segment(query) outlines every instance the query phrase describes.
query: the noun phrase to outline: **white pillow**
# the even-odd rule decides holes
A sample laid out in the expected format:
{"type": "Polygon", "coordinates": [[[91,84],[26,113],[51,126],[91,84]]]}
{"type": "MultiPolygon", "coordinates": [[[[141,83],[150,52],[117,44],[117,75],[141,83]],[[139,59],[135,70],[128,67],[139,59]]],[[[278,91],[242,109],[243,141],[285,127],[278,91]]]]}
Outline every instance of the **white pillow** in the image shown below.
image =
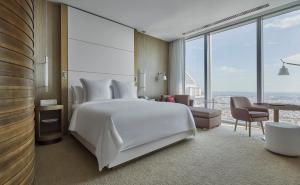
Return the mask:
{"type": "Polygon", "coordinates": [[[95,101],[108,99],[112,99],[111,80],[107,79],[108,80],[94,80],[80,79],[81,82],[84,90],[84,97],[86,101],[95,101]]]}
{"type": "Polygon", "coordinates": [[[113,80],[113,86],[114,98],[137,98],[137,89],[134,83],[135,82],[124,82],[113,80]]]}
{"type": "Polygon", "coordinates": [[[84,92],[82,87],[80,86],[71,86],[73,99],[72,100],[73,104],[80,104],[84,102],[84,92]]]}

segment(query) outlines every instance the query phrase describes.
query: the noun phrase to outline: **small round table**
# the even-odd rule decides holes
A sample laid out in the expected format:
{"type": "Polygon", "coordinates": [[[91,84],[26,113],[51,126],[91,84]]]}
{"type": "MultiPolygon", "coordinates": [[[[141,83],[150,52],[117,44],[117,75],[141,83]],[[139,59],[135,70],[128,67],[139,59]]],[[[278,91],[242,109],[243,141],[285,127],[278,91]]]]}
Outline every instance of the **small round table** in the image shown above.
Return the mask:
{"type": "Polygon", "coordinates": [[[276,153],[283,155],[290,156],[300,156],[300,128],[299,126],[287,123],[279,122],[267,122],[265,128],[266,128],[265,143],[265,148],[270,151],[276,153]]]}

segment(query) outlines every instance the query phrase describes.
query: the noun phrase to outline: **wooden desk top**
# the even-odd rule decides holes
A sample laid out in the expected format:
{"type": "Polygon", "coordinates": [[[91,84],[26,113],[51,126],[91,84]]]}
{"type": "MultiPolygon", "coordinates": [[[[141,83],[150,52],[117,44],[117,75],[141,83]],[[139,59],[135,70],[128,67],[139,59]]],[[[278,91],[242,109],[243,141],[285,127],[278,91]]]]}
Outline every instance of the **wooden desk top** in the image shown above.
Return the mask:
{"type": "Polygon", "coordinates": [[[300,111],[300,105],[290,104],[273,103],[255,103],[255,105],[264,107],[270,109],[285,110],[291,110],[300,111]]]}

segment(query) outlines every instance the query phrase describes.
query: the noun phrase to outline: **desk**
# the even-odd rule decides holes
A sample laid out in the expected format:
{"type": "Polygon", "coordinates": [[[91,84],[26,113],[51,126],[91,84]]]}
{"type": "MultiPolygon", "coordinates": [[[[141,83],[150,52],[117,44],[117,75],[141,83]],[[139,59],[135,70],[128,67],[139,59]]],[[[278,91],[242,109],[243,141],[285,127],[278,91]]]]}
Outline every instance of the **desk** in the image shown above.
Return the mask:
{"type": "Polygon", "coordinates": [[[293,111],[300,111],[300,105],[286,104],[267,103],[255,103],[255,105],[256,105],[267,108],[268,109],[273,109],[274,113],[274,122],[279,122],[279,112],[280,110],[293,111]]]}

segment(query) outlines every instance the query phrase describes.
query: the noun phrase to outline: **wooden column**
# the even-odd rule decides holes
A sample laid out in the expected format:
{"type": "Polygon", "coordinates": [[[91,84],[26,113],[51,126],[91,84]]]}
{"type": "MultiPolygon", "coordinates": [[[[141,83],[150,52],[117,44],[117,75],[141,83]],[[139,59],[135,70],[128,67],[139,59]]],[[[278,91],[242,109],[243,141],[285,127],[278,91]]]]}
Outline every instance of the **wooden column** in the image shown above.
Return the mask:
{"type": "Polygon", "coordinates": [[[66,133],[67,132],[69,123],[68,118],[69,118],[68,113],[68,9],[66,5],[62,4],[61,7],[61,102],[64,107],[64,123],[63,129],[64,127],[64,133],[66,133]]]}
{"type": "Polygon", "coordinates": [[[34,58],[34,4],[33,0],[0,0],[0,184],[32,184],[34,177],[34,58]]]}

